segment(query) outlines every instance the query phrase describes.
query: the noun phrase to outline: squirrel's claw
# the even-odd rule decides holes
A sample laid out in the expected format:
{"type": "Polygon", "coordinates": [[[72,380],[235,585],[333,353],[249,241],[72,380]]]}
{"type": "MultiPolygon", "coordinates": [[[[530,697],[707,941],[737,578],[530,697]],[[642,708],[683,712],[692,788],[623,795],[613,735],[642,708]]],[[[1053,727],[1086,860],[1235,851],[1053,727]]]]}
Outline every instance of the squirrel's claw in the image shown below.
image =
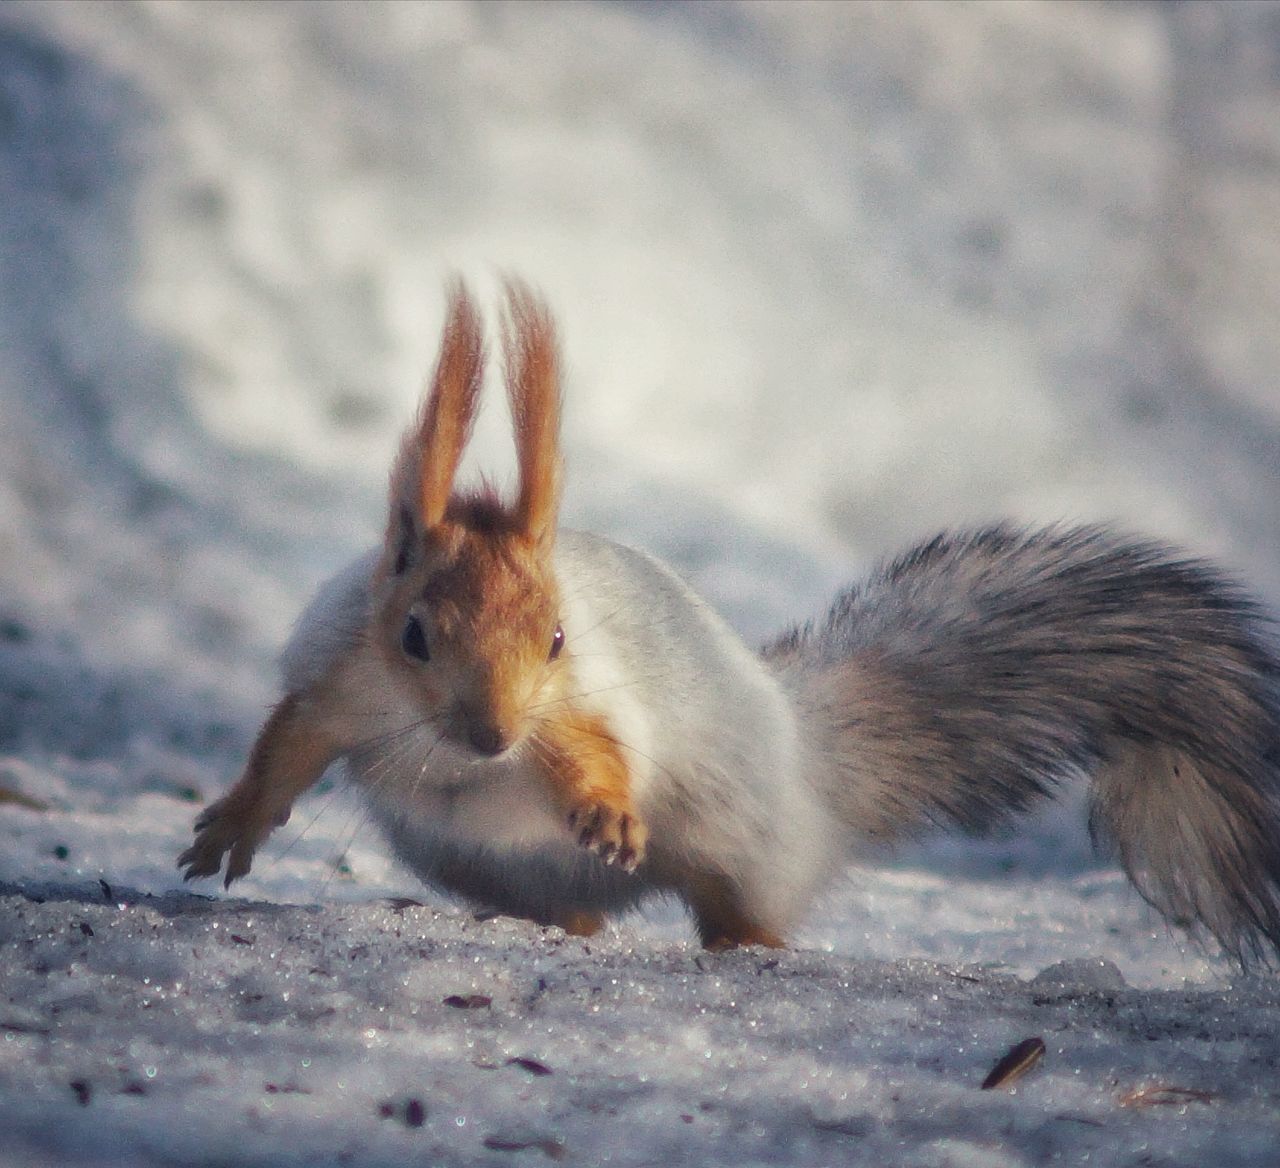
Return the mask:
{"type": "Polygon", "coordinates": [[[216,875],[222,867],[223,857],[229,852],[224,888],[250,871],[253,854],[258,843],[245,820],[228,806],[226,800],[221,800],[208,806],[197,818],[194,825],[196,840],[178,856],[178,867],[183,870],[183,879],[187,881],[198,878],[216,875]]]}
{"type": "Polygon", "coordinates": [[[568,817],[568,826],[576,833],[578,844],[595,854],[606,864],[619,866],[628,873],[634,872],[643,860],[647,841],[647,829],[641,820],[630,811],[604,802],[588,802],[572,810],[568,817]]]}

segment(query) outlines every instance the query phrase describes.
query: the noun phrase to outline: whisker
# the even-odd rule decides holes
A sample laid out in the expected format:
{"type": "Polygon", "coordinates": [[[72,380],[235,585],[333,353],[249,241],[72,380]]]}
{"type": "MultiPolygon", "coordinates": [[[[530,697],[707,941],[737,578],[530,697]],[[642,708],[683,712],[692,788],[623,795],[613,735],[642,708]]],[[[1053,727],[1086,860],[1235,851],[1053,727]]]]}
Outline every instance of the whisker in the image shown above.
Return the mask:
{"type": "Polygon", "coordinates": [[[532,714],[554,706],[565,706],[588,697],[629,688],[635,685],[635,681],[629,681],[610,686],[605,686],[547,699],[530,705],[527,710],[532,714]]]}
{"type": "MultiPolygon", "coordinates": [[[[356,751],[374,751],[379,753],[364,775],[368,777],[379,771],[389,772],[393,765],[411,751],[415,743],[414,733],[425,724],[425,719],[416,719],[388,731],[371,735],[352,744],[343,754],[347,756],[356,751]]],[[[323,793],[319,806],[283,846],[272,853],[271,864],[279,863],[288,857],[330,809],[339,794],[339,786],[335,783],[330,790],[323,793]]],[[[357,805],[357,813],[360,817],[343,849],[343,853],[348,850],[363,826],[369,822],[368,812],[357,805]]],[[[327,887],[332,874],[320,885],[321,894],[327,887]]],[[[375,791],[381,780],[376,780],[371,786],[375,791]]]]}
{"type": "Polygon", "coordinates": [[[600,694],[624,690],[642,684],[658,684],[671,675],[670,671],[665,671],[634,675],[626,680],[610,685],[603,685],[590,689],[582,689],[566,694],[544,699],[530,705],[529,710],[539,710],[555,704],[567,704],[600,694]]]}
{"type": "Polygon", "coordinates": [[[627,610],[627,606],[621,605],[603,616],[593,624],[583,629],[573,629],[574,639],[586,636],[602,627],[627,610]]]}
{"type": "Polygon", "coordinates": [[[348,833],[345,828],[339,835],[340,842],[345,833],[345,842],[342,842],[337,854],[327,866],[327,872],[319,887],[319,892],[321,896],[327,893],[332,883],[339,874],[341,864],[365,826],[372,820],[367,807],[362,804],[357,807],[353,822],[348,833]]]}
{"type": "MultiPolygon", "coordinates": [[[[650,754],[617,737],[610,731],[597,729],[584,723],[579,730],[589,736],[597,738],[600,742],[612,742],[621,749],[647,761],[660,772],[675,781],[676,774],[650,754]]],[[[531,737],[535,750],[543,751],[538,757],[549,767],[555,759],[537,739],[536,731],[531,737]]],[[[545,717],[542,721],[551,721],[545,717]]]]}
{"type": "Polygon", "coordinates": [[[328,810],[337,796],[338,788],[336,783],[333,788],[320,795],[321,804],[304,824],[294,833],[292,838],[282,847],[273,851],[271,858],[271,864],[279,863],[287,858],[328,810]]]}
{"type": "MultiPolygon", "coordinates": [[[[338,860],[348,854],[356,839],[373,818],[369,809],[369,799],[378,794],[379,790],[394,777],[405,760],[424,745],[424,738],[412,733],[430,727],[430,722],[425,719],[418,719],[389,736],[380,736],[383,745],[390,741],[393,748],[379,753],[367,766],[359,768],[357,780],[353,775],[351,785],[360,787],[362,796],[357,802],[352,821],[339,833],[346,838],[338,854],[338,860]]],[[[424,751],[418,777],[414,782],[408,796],[410,803],[415,798],[422,785],[433,753],[445,735],[438,731],[424,751]]],[[[320,892],[324,893],[338,874],[338,865],[334,863],[321,883],[320,892]]],[[[377,742],[377,738],[367,741],[377,742]]]]}

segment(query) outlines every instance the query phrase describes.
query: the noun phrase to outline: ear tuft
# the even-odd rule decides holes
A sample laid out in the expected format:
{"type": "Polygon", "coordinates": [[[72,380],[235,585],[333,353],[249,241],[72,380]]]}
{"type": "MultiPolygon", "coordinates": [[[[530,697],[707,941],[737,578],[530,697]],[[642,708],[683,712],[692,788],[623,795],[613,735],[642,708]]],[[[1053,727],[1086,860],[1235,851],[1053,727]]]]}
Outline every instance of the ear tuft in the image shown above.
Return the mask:
{"type": "Polygon", "coordinates": [[[463,283],[455,281],[450,287],[440,352],[427,396],[415,426],[406,434],[392,475],[390,516],[387,534],[388,564],[394,573],[407,567],[415,543],[440,524],[444,517],[461,457],[474,425],[478,397],[483,378],[485,354],[481,319],[463,283]]]}
{"type": "Polygon", "coordinates": [[[389,541],[389,546],[394,548],[394,560],[392,566],[393,575],[398,576],[402,575],[414,561],[415,546],[418,541],[412,514],[407,507],[402,504],[398,508],[399,526],[398,531],[389,541]]]}
{"type": "Polygon", "coordinates": [[[559,438],[561,403],[559,351],[554,322],[545,304],[527,285],[517,280],[506,282],[506,309],[502,324],[506,386],[512,414],[520,483],[513,517],[515,528],[537,542],[546,542],[554,537],[560,495],[561,469],[559,438]]]}
{"type": "Polygon", "coordinates": [[[425,531],[436,527],[444,517],[457,469],[474,424],[479,391],[483,380],[484,350],[481,319],[462,282],[455,282],[450,290],[448,311],[439,358],[418,431],[418,442],[420,449],[419,515],[425,531]]]}

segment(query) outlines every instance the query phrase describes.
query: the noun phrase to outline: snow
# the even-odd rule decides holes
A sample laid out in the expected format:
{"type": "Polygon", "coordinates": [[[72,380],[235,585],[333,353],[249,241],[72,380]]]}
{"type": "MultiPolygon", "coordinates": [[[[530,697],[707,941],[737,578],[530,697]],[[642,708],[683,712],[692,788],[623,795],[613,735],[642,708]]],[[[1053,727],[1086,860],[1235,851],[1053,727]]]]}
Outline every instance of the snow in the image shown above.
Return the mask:
{"type": "MultiPolygon", "coordinates": [[[[9,3],[0,14],[0,1165],[727,1164],[1025,1165],[1051,1163],[1270,1165],[1280,1144],[1280,996],[1274,976],[1244,977],[1158,920],[1086,841],[1080,792],[995,841],[933,839],[849,873],[784,952],[700,953],[678,908],[659,904],[585,941],[443,902],[393,863],[352,796],[331,782],[304,800],[234,893],[179,883],[174,863],[198,807],[232,780],[275,689],[274,656],[314,586],[377,535],[386,469],[435,351],[446,277],[462,271],[490,304],[504,270],[532,279],[558,310],[569,364],[566,521],[648,548],[672,562],[753,641],[812,611],[874,559],[951,522],[1109,518],[1222,559],[1273,603],[1280,601],[1280,92],[1280,5],[192,4],[9,3]],[[1046,1041],[1040,1065],[1005,1090],[977,1087],[1007,1049],[1033,1035],[1046,1041]]],[[[509,468],[505,419],[496,407],[481,421],[470,468],[509,468]]]]}

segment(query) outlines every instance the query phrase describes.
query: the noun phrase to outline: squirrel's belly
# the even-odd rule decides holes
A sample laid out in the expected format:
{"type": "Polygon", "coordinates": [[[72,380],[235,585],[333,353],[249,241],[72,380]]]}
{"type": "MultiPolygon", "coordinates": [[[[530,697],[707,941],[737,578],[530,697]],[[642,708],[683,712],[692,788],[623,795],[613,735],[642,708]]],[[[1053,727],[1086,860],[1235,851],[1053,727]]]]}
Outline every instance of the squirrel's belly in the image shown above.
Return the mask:
{"type": "Polygon", "coordinates": [[[348,776],[360,788],[380,821],[400,823],[408,834],[445,838],[503,849],[536,847],[570,838],[564,817],[552,801],[545,780],[521,759],[481,760],[454,750],[446,743],[438,740],[394,759],[383,754],[353,755],[347,761],[348,776]]]}
{"type": "Polygon", "coordinates": [[[428,777],[411,767],[412,774],[392,773],[353,759],[347,764],[351,778],[361,788],[380,827],[398,856],[424,882],[488,908],[535,919],[555,920],[570,912],[619,912],[638,903],[650,888],[641,876],[607,865],[577,844],[562,813],[552,803],[541,780],[518,766],[502,768],[464,763],[452,773],[437,766],[428,777]],[[442,774],[455,781],[441,783],[442,774]]]}

